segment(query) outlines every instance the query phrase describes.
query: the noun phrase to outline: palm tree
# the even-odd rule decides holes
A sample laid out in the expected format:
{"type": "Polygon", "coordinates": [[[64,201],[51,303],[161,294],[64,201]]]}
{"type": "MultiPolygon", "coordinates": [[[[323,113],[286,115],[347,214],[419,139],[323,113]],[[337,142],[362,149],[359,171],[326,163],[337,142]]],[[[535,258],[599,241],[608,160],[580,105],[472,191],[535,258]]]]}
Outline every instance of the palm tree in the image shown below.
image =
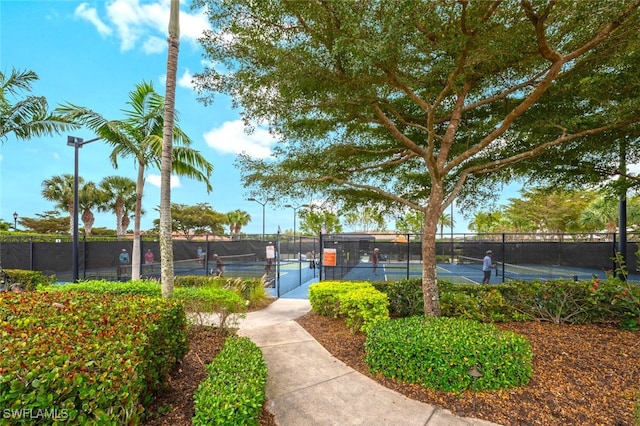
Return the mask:
{"type": "MultiPolygon", "coordinates": [[[[155,91],[152,84],[144,82],[137,85],[135,90],[130,93],[128,104],[132,109],[123,111],[125,115],[125,120],[108,120],[98,113],[86,108],[68,104],[61,106],[56,110],[68,118],[86,126],[114,148],[110,156],[114,168],[118,167],[118,158],[134,157],[137,165],[136,196],[134,218],[134,233],[131,262],[132,266],[132,279],[138,279],[140,275],[140,222],[142,211],[142,200],[146,167],[160,167],[163,141],[163,121],[164,98],[155,91]]],[[[209,180],[213,167],[199,152],[189,147],[191,140],[177,125],[174,129],[174,141],[182,146],[173,147],[172,170],[176,173],[205,183],[209,193],[212,189],[209,180]]]]}
{"type": "Polygon", "coordinates": [[[172,167],[173,139],[175,114],[175,93],[177,73],[177,66],[179,47],[179,0],[171,0],[169,27],[166,89],[165,90],[166,98],[164,108],[163,139],[161,161],[161,192],[160,215],[160,228],[161,274],[162,296],[167,298],[172,297],[174,280],[172,238],[171,199],[170,182],[172,167]]]}
{"type": "Polygon", "coordinates": [[[251,220],[251,216],[245,211],[237,209],[231,212],[227,213],[227,217],[229,225],[231,235],[239,235],[242,227],[247,225],[251,220]]]}
{"type": "Polygon", "coordinates": [[[454,222],[451,215],[447,213],[443,213],[440,217],[439,221],[440,231],[440,237],[442,240],[444,233],[444,228],[447,227],[451,228],[454,224],[454,222]]]}
{"type": "MultiPolygon", "coordinates": [[[[73,234],[74,224],[74,175],[68,174],[54,176],[50,179],[44,180],[42,184],[43,187],[42,194],[45,199],[55,202],[55,207],[64,210],[70,214],[70,234],[73,234]]],[[[80,177],[78,177],[78,182],[81,186],[85,181],[80,177]]]]}
{"type": "Polygon", "coordinates": [[[48,104],[45,97],[29,96],[17,100],[13,105],[9,100],[10,97],[18,97],[24,91],[29,92],[34,81],[38,80],[37,74],[31,70],[21,71],[14,69],[8,76],[0,70],[0,140],[5,140],[8,134],[13,133],[16,138],[24,140],[48,134],[57,133],[78,127],[67,119],[59,116],[48,113],[48,104]]]}
{"type": "Polygon", "coordinates": [[[136,182],[129,178],[118,176],[109,176],[104,178],[99,185],[104,197],[103,202],[99,208],[102,211],[110,211],[114,213],[116,217],[116,231],[119,240],[125,235],[130,221],[128,213],[135,210],[136,190],[136,182]]]}
{"type": "Polygon", "coordinates": [[[81,219],[84,225],[85,235],[91,235],[93,224],[96,221],[92,210],[100,206],[104,198],[103,194],[93,182],[89,182],[79,189],[78,195],[79,207],[82,212],[81,219]]]}

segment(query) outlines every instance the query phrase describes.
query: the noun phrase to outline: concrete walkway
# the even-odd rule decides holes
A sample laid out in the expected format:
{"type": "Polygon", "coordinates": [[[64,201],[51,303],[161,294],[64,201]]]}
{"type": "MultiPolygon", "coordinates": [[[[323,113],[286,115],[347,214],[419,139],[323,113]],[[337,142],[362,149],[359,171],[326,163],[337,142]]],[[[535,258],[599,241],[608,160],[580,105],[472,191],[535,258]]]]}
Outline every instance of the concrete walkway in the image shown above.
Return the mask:
{"type": "Polygon", "coordinates": [[[412,400],[383,386],[354,370],[333,356],[294,320],[311,310],[306,293],[309,283],[289,294],[285,295],[261,311],[249,313],[239,324],[239,335],[247,336],[260,347],[267,364],[268,376],[266,391],[267,406],[279,426],[343,425],[444,426],[496,425],[486,421],[455,416],[449,411],[412,400]]]}

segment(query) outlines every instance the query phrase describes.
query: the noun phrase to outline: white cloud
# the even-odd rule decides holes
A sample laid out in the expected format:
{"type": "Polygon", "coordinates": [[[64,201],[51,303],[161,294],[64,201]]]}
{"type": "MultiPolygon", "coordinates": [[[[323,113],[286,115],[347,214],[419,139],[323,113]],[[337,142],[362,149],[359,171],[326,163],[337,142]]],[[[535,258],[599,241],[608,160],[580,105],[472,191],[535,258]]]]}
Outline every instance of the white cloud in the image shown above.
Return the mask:
{"type": "Polygon", "coordinates": [[[183,75],[177,80],[177,85],[181,87],[190,89],[194,89],[193,78],[193,76],[188,69],[183,73],[183,75]]]}
{"type": "Polygon", "coordinates": [[[88,3],[81,3],[76,9],[74,13],[77,17],[84,19],[92,23],[100,35],[104,36],[108,36],[112,34],[112,29],[101,20],[98,16],[97,10],[93,7],[89,7],[88,3]]]}
{"type": "MultiPolygon", "coordinates": [[[[193,80],[193,76],[187,68],[182,75],[183,76],[179,76],[176,83],[178,87],[187,88],[185,89],[195,90],[195,87],[192,81],[193,80]]],[[[158,77],[158,80],[162,86],[166,86],[166,78],[167,76],[166,73],[158,77]]]]}
{"type": "Polygon", "coordinates": [[[261,158],[265,158],[271,155],[270,147],[276,143],[276,139],[265,128],[256,127],[251,134],[246,134],[244,123],[240,120],[223,123],[221,127],[211,130],[203,135],[208,146],[223,154],[237,154],[245,152],[254,157],[261,158]]]}
{"type": "Polygon", "coordinates": [[[143,44],[143,51],[148,54],[160,53],[164,51],[168,44],[167,40],[159,37],[151,36],[146,39],[146,40],[143,44]]]}
{"type": "MultiPolygon", "coordinates": [[[[167,47],[166,39],[168,35],[168,26],[170,11],[170,0],[111,0],[106,3],[106,13],[109,21],[117,30],[117,36],[121,41],[121,50],[126,51],[136,48],[140,43],[143,50],[150,54],[162,52],[167,47]]],[[[202,10],[192,14],[184,11],[180,12],[180,27],[181,41],[186,41],[194,45],[198,44],[197,40],[209,26],[207,18],[202,10]]]]}
{"type": "MultiPolygon", "coordinates": [[[[146,181],[150,184],[159,188],[161,185],[161,175],[151,174],[146,177],[146,181]]],[[[173,188],[177,188],[181,187],[181,185],[180,180],[178,176],[172,175],[170,181],[170,187],[173,188]]]]}

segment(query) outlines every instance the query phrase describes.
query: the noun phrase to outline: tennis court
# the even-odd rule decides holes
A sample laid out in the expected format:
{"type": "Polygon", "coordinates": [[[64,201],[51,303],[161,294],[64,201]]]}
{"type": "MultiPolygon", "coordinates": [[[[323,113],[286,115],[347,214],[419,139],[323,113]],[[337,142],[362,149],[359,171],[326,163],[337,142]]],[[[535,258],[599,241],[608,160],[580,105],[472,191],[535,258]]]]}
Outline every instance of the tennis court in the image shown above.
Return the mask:
{"type": "MultiPolygon", "coordinates": [[[[495,284],[515,280],[522,280],[526,281],[556,279],[588,280],[597,277],[601,279],[606,279],[606,272],[600,269],[554,265],[516,265],[496,262],[496,268],[492,273],[491,283],[495,284]]],[[[374,275],[373,266],[370,262],[360,262],[344,275],[344,280],[395,281],[407,278],[414,278],[421,277],[423,265],[419,262],[380,262],[374,275]]],[[[482,259],[461,258],[456,263],[438,263],[436,273],[438,278],[455,283],[472,283],[479,284],[483,281],[482,259]]],[[[322,279],[331,279],[332,272],[328,266],[322,279]]],[[[629,281],[640,282],[640,275],[630,274],[629,281]]]]}

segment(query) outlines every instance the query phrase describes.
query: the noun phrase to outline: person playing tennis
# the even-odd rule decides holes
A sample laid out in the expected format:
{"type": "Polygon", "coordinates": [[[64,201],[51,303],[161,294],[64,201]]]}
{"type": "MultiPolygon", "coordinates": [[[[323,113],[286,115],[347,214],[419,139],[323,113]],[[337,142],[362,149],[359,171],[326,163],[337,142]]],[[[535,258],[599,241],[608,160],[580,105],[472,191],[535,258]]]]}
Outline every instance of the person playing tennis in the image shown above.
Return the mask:
{"type": "Polygon", "coordinates": [[[483,267],[482,267],[484,275],[483,282],[481,283],[485,284],[489,284],[492,268],[493,270],[496,266],[497,265],[493,264],[492,257],[493,254],[491,250],[487,250],[486,253],[485,257],[483,259],[483,267]]]}

